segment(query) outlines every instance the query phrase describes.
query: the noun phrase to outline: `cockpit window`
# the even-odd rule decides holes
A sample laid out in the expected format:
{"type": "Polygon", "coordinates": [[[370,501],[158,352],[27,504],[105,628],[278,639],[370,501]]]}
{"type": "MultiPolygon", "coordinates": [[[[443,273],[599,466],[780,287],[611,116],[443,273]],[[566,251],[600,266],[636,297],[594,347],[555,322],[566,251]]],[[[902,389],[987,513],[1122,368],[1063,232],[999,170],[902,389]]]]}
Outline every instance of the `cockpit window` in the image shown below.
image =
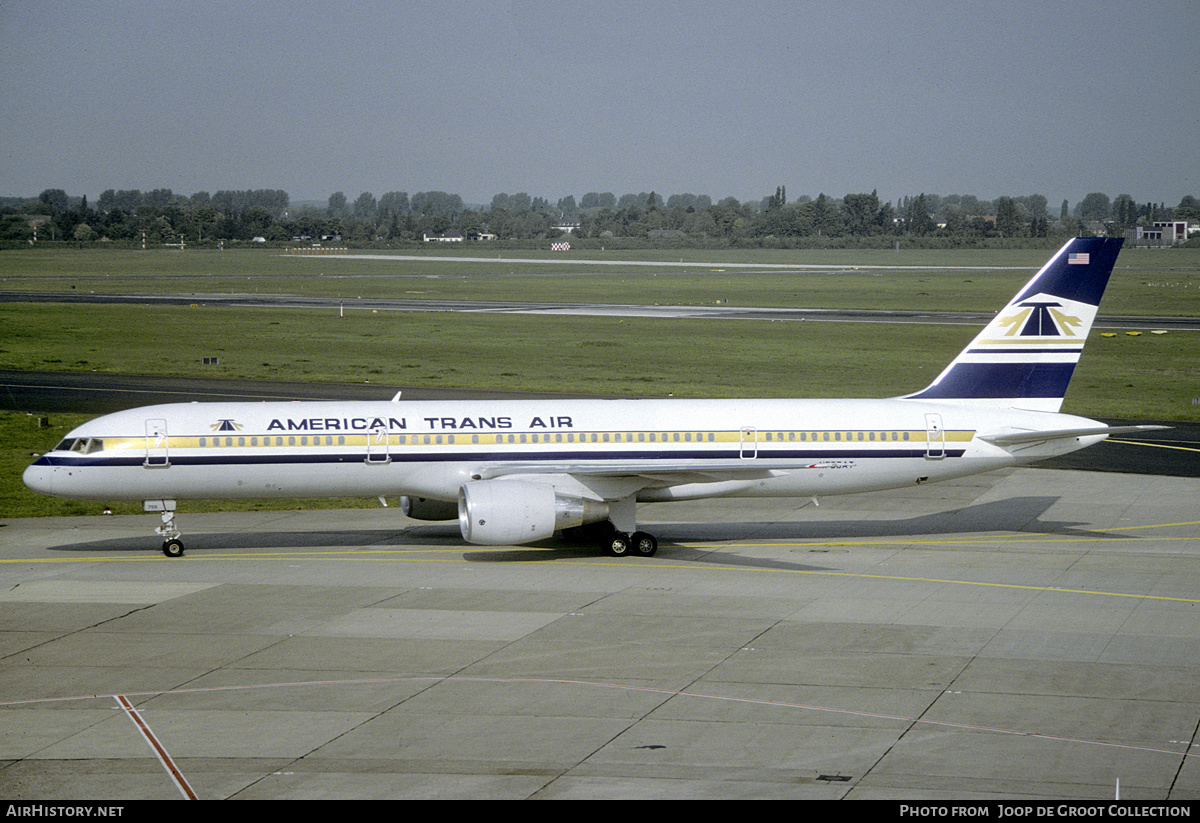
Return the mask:
{"type": "Polygon", "coordinates": [[[55,449],[60,450],[71,451],[82,454],[88,454],[104,450],[104,443],[103,439],[97,438],[80,438],[76,439],[67,439],[61,442],[55,449]]]}

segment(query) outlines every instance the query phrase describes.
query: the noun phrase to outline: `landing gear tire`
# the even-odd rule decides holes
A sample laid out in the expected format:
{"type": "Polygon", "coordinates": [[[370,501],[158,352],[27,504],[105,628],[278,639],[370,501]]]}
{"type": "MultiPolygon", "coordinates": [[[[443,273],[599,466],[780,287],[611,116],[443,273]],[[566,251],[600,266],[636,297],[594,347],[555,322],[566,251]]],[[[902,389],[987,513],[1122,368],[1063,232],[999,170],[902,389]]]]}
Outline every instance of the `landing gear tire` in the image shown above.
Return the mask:
{"type": "Polygon", "coordinates": [[[644,532],[636,532],[630,536],[630,541],[634,554],[643,557],[651,557],[656,554],[658,546],[656,538],[649,534],[644,532]]]}
{"type": "Polygon", "coordinates": [[[626,535],[618,533],[612,536],[606,543],[606,547],[608,554],[614,557],[626,557],[630,555],[632,548],[631,539],[626,535]]]}
{"type": "Polygon", "coordinates": [[[173,538],[163,542],[162,547],[162,551],[165,556],[173,558],[177,558],[183,556],[184,552],[184,546],[181,540],[173,538]]]}

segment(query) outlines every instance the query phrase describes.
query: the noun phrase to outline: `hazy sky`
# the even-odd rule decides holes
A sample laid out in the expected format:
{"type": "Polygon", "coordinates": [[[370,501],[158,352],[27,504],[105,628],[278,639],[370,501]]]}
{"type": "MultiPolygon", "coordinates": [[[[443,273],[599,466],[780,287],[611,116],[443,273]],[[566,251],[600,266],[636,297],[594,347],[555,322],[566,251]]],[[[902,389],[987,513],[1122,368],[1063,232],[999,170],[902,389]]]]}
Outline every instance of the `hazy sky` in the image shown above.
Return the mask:
{"type": "Polygon", "coordinates": [[[294,201],[324,200],[332,193],[444,190],[483,204],[502,191],[556,199],[591,191],[684,193],[757,200],[786,185],[788,196],[878,191],[884,201],[917,194],[1047,195],[1052,211],[1093,191],[1176,205],[1183,195],[1200,193],[1200,0],[811,2],[478,0],[337,3],[202,0],[0,0],[0,196],[34,196],[49,187],[94,199],[102,190],[169,188],[180,194],[227,189],[285,189],[294,201]]]}

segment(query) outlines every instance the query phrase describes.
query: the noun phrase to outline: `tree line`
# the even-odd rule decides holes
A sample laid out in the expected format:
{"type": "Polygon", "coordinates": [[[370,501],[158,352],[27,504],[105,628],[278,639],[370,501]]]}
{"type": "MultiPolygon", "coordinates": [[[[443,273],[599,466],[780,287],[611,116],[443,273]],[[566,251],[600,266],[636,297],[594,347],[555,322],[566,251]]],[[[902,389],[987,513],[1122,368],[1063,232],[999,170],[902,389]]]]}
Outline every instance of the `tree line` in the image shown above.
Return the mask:
{"type": "Polygon", "coordinates": [[[352,201],[341,191],[330,196],[325,204],[292,204],[286,191],[266,189],[180,195],[169,190],[105,190],[94,205],[61,189],[47,189],[35,198],[0,198],[0,248],[15,248],[35,242],[208,245],[228,241],[255,241],[279,244],[331,241],[362,247],[419,243],[428,235],[451,233],[468,239],[484,237],[520,245],[535,244],[567,235],[584,245],[628,244],[771,247],[815,245],[889,245],[901,237],[927,244],[1019,244],[1086,233],[1120,234],[1130,228],[1170,219],[1200,220],[1200,201],[1188,195],[1177,206],[1136,202],[1126,193],[1111,199],[1103,193],[1089,193],[1071,208],[1066,200],[1054,214],[1044,195],[1005,196],[989,201],[970,195],[921,194],[882,202],[876,192],[789,199],[784,185],[759,200],[742,202],[730,196],[715,202],[707,195],[680,194],[588,192],[577,201],[572,194],[554,201],[524,193],[497,193],[488,204],[467,205],[461,196],[441,191],[361,193],[352,201]]]}

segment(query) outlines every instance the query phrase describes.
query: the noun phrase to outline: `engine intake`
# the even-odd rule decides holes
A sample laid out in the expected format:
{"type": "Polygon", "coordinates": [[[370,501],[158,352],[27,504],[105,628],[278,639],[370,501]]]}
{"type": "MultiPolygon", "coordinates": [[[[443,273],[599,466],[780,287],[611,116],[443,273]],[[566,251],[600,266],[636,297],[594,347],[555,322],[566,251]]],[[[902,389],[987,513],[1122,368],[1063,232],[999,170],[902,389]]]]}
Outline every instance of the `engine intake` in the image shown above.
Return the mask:
{"type": "Polygon", "coordinates": [[[550,537],[556,530],[604,520],[610,513],[606,502],[560,494],[548,484],[512,479],[497,479],[472,482],[461,487],[458,500],[458,518],[463,538],[471,543],[485,545],[503,545],[522,544],[550,537]]]}

